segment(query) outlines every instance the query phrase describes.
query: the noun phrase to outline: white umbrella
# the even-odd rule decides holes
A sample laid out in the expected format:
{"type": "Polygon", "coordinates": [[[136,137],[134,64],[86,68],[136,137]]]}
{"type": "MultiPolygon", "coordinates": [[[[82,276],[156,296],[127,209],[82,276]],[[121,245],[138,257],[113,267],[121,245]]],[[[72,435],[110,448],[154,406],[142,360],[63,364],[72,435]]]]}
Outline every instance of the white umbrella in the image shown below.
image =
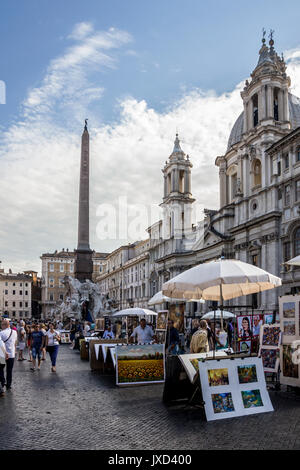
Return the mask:
{"type": "Polygon", "coordinates": [[[234,259],[232,260],[221,259],[211,262],[200,264],[182,273],[163,284],[162,294],[172,297],[184,299],[202,299],[214,301],[222,301],[267,290],[281,285],[281,279],[255,266],[234,259]]]}
{"type": "MultiPolygon", "coordinates": [[[[221,259],[201,264],[200,264],[182,273],[163,284],[162,294],[172,297],[187,299],[201,299],[216,301],[220,301],[223,305],[223,300],[227,300],[241,296],[252,294],[277,287],[281,285],[281,279],[255,266],[233,259],[229,260],[225,259],[221,259]]],[[[221,328],[223,328],[223,320],[221,314],[221,328]]]]}
{"type": "Polygon", "coordinates": [[[202,316],[201,319],[210,319],[208,320],[215,319],[220,319],[222,315],[224,319],[234,318],[235,316],[236,315],[232,313],[227,311],[215,310],[217,311],[211,311],[202,316]]]}
{"type": "Polygon", "coordinates": [[[135,308],[130,308],[126,309],[116,312],[112,315],[113,317],[130,316],[140,316],[157,315],[157,313],[151,310],[146,309],[137,307],[133,307],[135,308]]]}
{"type": "Polygon", "coordinates": [[[283,264],[293,265],[300,266],[300,255],[297,256],[286,262],[283,264]]]}
{"type": "MultiPolygon", "coordinates": [[[[181,299],[171,298],[164,295],[163,295],[162,291],[158,291],[148,302],[148,305],[152,306],[153,305],[161,304],[165,302],[170,302],[168,303],[175,302],[182,302],[183,300],[181,299]]],[[[190,302],[192,301],[199,302],[199,300],[197,300],[191,299],[190,302]]],[[[200,302],[203,303],[205,302],[201,298],[200,302]]]]}

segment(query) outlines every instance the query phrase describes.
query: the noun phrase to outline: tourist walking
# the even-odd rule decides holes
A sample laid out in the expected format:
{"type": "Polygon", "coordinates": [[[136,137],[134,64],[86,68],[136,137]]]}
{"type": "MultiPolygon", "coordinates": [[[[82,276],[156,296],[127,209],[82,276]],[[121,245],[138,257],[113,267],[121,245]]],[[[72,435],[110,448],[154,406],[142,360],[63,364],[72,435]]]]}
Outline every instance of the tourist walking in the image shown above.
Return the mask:
{"type": "MultiPolygon", "coordinates": [[[[0,367],[2,364],[5,368],[6,360],[6,352],[5,345],[1,338],[0,339],[0,367]]],[[[2,383],[0,381],[0,397],[4,396],[4,391],[2,383]]]]}
{"type": "Polygon", "coordinates": [[[167,326],[166,339],[165,346],[167,353],[173,355],[177,355],[179,352],[179,335],[178,331],[174,326],[174,321],[170,319],[169,318],[167,326]]]}
{"type": "Polygon", "coordinates": [[[36,324],[32,333],[31,347],[32,359],[32,363],[31,370],[34,371],[36,366],[36,358],[38,358],[38,370],[40,370],[41,360],[42,356],[42,352],[44,345],[45,340],[45,336],[44,334],[39,327],[40,326],[36,324]]]}
{"type": "Polygon", "coordinates": [[[6,357],[5,364],[0,364],[0,382],[3,387],[6,383],[6,388],[7,390],[11,389],[12,381],[12,373],[16,351],[17,332],[11,328],[9,320],[5,319],[1,322],[2,331],[0,333],[0,338],[3,342],[5,346],[6,352],[6,357]],[[5,383],[4,371],[6,365],[6,381],[5,383]]]}
{"type": "MultiPolygon", "coordinates": [[[[45,338],[44,340],[42,350],[42,360],[45,361],[46,359],[46,353],[45,342],[45,338]]],[[[46,333],[46,325],[42,324],[40,324],[40,330],[43,334],[45,337],[46,333]]]]}
{"type": "Polygon", "coordinates": [[[23,356],[26,345],[26,338],[25,323],[22,319],[19,324],[18,331],[17,330],[18,340],[18,361],[22,361],[26,359],[23,356]]]}
{"type": "Polygon", "coordinates": [[[49,329],[46,333],[45,338],[46,336],[46,349],[50,356],[52,366],[51,369],[52,372],[56,372],[56,361],[58,353],[60,337],[58,331],[54,329],[54,324],[50,322],[49,329]]]}

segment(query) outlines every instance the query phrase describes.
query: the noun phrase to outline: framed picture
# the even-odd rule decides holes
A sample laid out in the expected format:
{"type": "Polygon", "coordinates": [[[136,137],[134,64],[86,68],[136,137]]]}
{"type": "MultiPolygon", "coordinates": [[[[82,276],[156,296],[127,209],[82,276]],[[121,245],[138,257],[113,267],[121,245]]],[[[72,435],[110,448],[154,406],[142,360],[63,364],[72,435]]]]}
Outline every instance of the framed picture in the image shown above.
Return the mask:
{"type": "Polygon", "coordinates": [[[156,330],[155,336],[156,334],[157,342],[160,344],[165,344],[166,340],[166,331],[160,331],[156,330]]]}
{"type": "Polygon", "coordinates": [[[252,316],[251,318],[252,324],[251,324],[253,336],[255,337],[259,337],[260,333],[260,329],[264,322],[263,323],[264,316],[260,314],[257,314],[252,316]]]}
{"type": "MultiPolygon", "coordinates": [[[[197,374],[199,366],[199,360],[202,360],[208,358],[212,358],[214,353],[212,351],[205,353],[201,353],[189,354],[179,355],[179,358],[184,368],[191,383],[194,383],[197,376],[197,374]]],[[[225,352],[220,350],[215,352],[215,357],[227,357],[226,353],[225,352]]]]}
{"type": "Polygon", "coordinates": [[[279,347],[281,343],[281,329],[279,324],[267,325],[266,324],[262,326],[260,336],[260,345],[266,349],[271,348],[279,348],[279,347]]]}
{"type": "Polygon", "coordinates": [[[251,340],[253,336],[252,325],[253,320],[250,315],[243,315],[237,317],[238,339],[244,341],[249,341],[251,340]]]}
{"type": "Polygon", "coordinates": [[[281,367],[280,382],[282,384],[298,387],[300,386],[299,359],[300,353],[299,348],[300,350],[300,345],[296,343],[294,348],[292,344],[286,344],[281,346],[280,351],[280,363],[281,367]],[[295,359],[295,353],[297,357],[295,359]]]}
{"type": "Polygon", "coordinates": [[[270,372],[277,373],[280,361],[279,356],[279,351],[277,348],[271,349],[266,349],[262,347],[261,347],[259,352],[259,356],[262,358],[263,366],[265,372],[270,372]]]}
{"type": "Polygon", "coordinates": [[[103,331],[104,331],[105,327],[105,319],[103,318],[97,318],[96,321],[96,330],[103,331]]]}
{"type": "Polygon", "coordinates": [[[239,352],[244,353],[251,353],[252,341],[244,341],[240,340],[238,344],[239,348],[239,352]]]}
{"type": "Polygon", "coordinates": [[[168,315],[168,311],[159,311],[157,315],[156,330],[167,330],[168,315]]]}
{"type": "Polygon", "coordinates": [[[279,298],[279,308],[280,324],[282,332],[282,344],[290,344],[294,341],[300,338],[300,318],[299,311],[300,295],[289,295],[287,296],[283,296],[279,298]]]}
{"type": "Polygon", "coordinates": [[[117,385],[127,385],[140,384],[161,383],[165,381],[165,350],[163,344],[151,344],[147,345],[116,345],[116,381],[117,385]]]}
{"type": "Polygon", "coordinates": [[[264,324],[272,324],[273,322],[273,314],[264,314],[264,324]]]}
{"type": "Polygon", "coordinates": [[[206,416],[208,421],[229,418],[233,417],[273,411],[273,407],[266,386],[265,377],[261,358],[255,357],[247,357],[243,358],[199,361],[199,372],[203,398],[205,405],[206,416]]]}
{"type": "Polygon", "coordinates": [[[173,320],[174,324],[174,326],[178,331],[180,333],[184,333],[184,316],[185,304],[171,304],[169,310],[169,319],[173,320]]]}

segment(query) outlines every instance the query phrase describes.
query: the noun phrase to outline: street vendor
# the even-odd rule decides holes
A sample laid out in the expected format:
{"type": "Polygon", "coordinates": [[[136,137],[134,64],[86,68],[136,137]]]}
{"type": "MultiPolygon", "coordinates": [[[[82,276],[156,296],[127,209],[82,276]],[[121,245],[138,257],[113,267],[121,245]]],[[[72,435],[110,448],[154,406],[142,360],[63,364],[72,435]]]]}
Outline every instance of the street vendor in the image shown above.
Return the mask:
{"type": "Polygon", "coordinates": [[[148,344],[152,342],[154,335],[154,333],[151,327],[146,324],[146,320],[145,319],[141,319],[140,321],[140,325],[136,327],[130,337],[129,341],[132,342],[137,336],[137,342],[140,344],[148,344]]]}

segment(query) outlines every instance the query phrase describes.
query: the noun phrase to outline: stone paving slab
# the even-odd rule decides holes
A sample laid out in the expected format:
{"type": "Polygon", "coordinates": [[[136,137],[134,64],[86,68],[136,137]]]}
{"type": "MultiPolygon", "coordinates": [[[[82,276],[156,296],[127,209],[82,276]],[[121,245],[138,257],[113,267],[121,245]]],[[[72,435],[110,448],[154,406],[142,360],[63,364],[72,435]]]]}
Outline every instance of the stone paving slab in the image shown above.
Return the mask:
{"type": "Polygon", "coordinates": [[[41,371],[30,372],[30,362],[15,362],[12,391],[6,393],[5,398],[0,399],[0,449],[82,449],[135,450],[140,449],[161,450],[234,449],[300,449],[300,396],[287,391],[271,392],[271,398],[275,412],[230,419],[207,423],[201,416],[201,411],[180,406],[167,407],[162,402],[163,385],[159,385],[119,388],[115,386],[114,378],[91,372],[88,362],[80,360],[79,352],[71,351],[67,345],[60,346],[56,374],[51,373],[49,357],[43,364],[41,371]]]}

